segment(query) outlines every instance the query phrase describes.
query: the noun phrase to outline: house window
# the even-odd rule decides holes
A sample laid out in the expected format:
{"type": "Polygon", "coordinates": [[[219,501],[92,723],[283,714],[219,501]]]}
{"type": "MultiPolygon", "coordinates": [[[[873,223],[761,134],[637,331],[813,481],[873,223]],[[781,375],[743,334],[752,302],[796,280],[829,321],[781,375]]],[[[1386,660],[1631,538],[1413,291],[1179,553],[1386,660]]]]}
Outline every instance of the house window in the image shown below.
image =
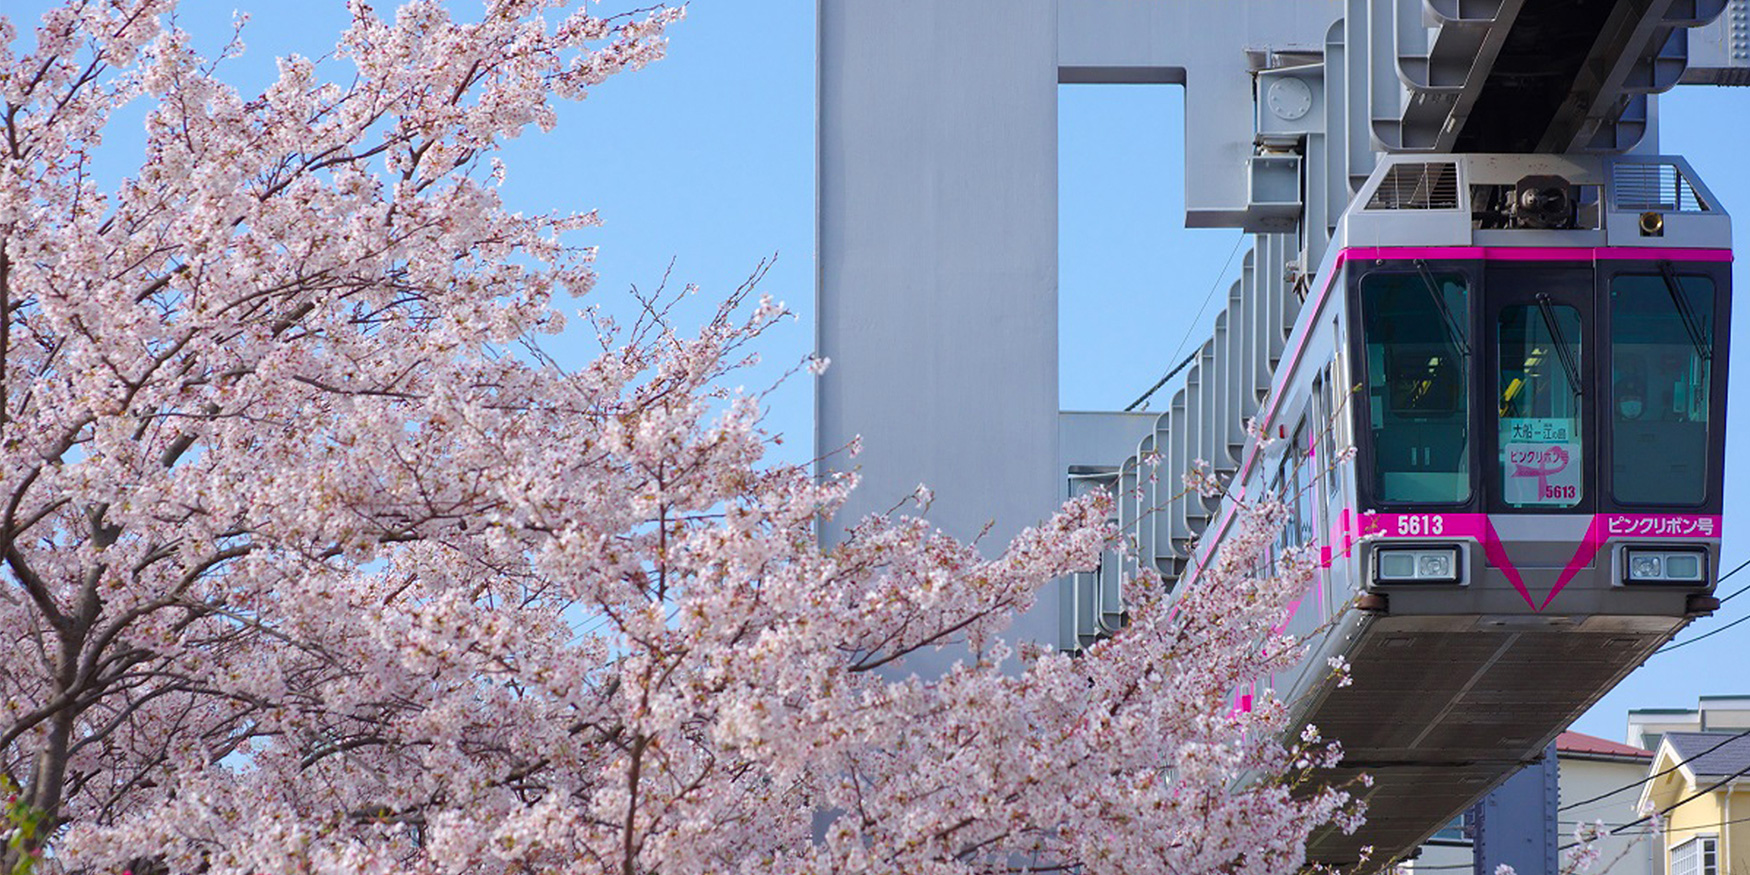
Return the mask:
{"type": "Polygon", "coordinates": [[[1719,875],[1717,856],[1717,836],[1699,836],[1671,849],[1670,864],[1670,875],[1719,875]]]}
{"type": "Polygon", "coordinates": [[[1431,837],[1425,844],[1437,846],[1461,846],[1468,847],[1473,845],[1473,828],[1468,822],[1472,816],[1469,811],[1455,818],[1431,837]]]}

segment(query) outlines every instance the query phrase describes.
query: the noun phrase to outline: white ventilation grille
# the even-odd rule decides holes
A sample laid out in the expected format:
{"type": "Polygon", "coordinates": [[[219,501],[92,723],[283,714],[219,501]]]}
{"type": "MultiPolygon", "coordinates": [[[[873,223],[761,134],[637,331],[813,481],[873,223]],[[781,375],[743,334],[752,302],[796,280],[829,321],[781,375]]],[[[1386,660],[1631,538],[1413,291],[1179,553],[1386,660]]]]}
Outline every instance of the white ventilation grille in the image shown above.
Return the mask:
{"type": "Polygon", "coordinates": [[[1457,165],[1451,162],[1405,162],[1389,166],[1366,207],[1367,210],[1443,210],[1459,208],[1457,165]]]}
{"type": "Polygon", "coordinates": [[[1662,162],[1616,163],[1612,172],[1613,208],[1621,212],[1705,212],[1709,209],[1692,184],[1675,164],[1662,162]]]}

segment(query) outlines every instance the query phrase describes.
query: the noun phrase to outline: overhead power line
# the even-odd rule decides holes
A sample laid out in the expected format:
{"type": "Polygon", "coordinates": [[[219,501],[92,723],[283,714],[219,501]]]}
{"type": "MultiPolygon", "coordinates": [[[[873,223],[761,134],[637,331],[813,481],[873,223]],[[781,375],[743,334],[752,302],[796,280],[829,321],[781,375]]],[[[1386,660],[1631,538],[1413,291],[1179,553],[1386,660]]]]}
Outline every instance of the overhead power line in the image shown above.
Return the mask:
{"type": "MultiPolygon", "coordinates": [[[[1750,764],[1730,775],[1722,778],[1656,813],[1651,813],[1610,830],[1605,834],[1610,835],[1619,834],[1628,829],[1646,822],[1656,816],[1663,817],[1680,807],[1750,773],[1750,764]]],[[[1578,842],[1562,847],[1566,849],[1575,846],[1578,842]]]]}
{"type": "MultiPolygon", "coordinates": [[[[1206,295],[1196,314],[1188,324],[1185,332],[1169,359],[1175,357],[1183,350],[1186,343],[1197,326],[1201,317],[1225,276],[1227,271],[1245,238],[1243,234],[1237,238],[1221,270],[1206,295]]],[[[1128,412],[1133,411],[1142,405],[1169,380],[1191,362],[1198,354],[1194,350],[1191,355],[1170,370],[1143,394],[1124,409],[1128,412]]]]}
{"type": "Polygon", "coordinates": [[[1685,827],[1675,828],[1664,826],[1656,828],[1648,826],[1641,830],[1622,833],[1624,835],[1653,835],[1672,832],[1695,832],[1708,830],[1721,826],[1739,823],[1750,822],[1750,817],[1736,817],[1728,820],[1709,820],[1703,823],[1685,827]]]}
{"type": "Polygon", "coordinates": [[[1592,803],[1634,788],[1671,773],[1692,760],[1708,754],[1731,742],[1750,735],[1750,729],[1725,738],[1706,750],[1679,761],[1665,770],[1601,794],[1562,806],[1557,811],[1566,811],[1576,807],[1592,803]]]}
{"type": "MultiPolygon", "coordinates": [[[[1718,582],[1723,582],[1747,566],[1750,566],[1750,559],[1747,559],[1734,568],[1729,572],[1721,577],[1718,582]]],[[[1722,604],[1743,593],[1750,590],[1750,583],[1726,596],[1721,598],[1722,604]]]]}
{"type": "MultiPolygon", "coordinates": [[[[1737,620],[1698,636],[1679,642],[1670,643],[1654,651],[1653,655],[1664,653],[1708,638],[1730,629],[1750,619],[1750,614],[1737,620]]],[[[1715,584],[1722,583],[1750,564],[1749,558],[1722,576],[1715,584]]],[[[1750,590],[1750,583],[1719,599],[1722,605],[1733,598],[1750,590]]]]}
{"type": "MultiPolygon", "coordinates": [[[[1632,828],[1646,823],[1656,816],[1664,817],[1681,806],[1701,797],[1750,773],[1750,764],[1732,774],[1722,778],[1654,814],[1649,814],[1610,829],[1602,835],[1620,835],[1632,828]]],[[[1669,769],[1637,782],[1607,793],[1561,807],[1558,812],[1604,798],[1666,774],[1680,766],[1681,762],[1669,769]]],[[[1704,751],[1684,760],[1688,762],[1706,754],[1731,741],[1750,735],[1750,729],[1726,739],[1704,751]]],[[[1467,863],[1437,866],[1417,866],[1417,870],[1472,868],[1467,863]]],[[[1746,817],[1709,824],[1718,825],[1750,821],[1750,817],[1746,817]]],[[[1576,841],[1561,845],[1557,850],[1569,850],[1582,844],[1576,841]]],[[[1644,830],[1628,835],[1643,835],[1654,831],[1644,830]]]]}
{"type": "Polygon", "coordinates": [[[1663,653],[1701,641],[1730,629],[1750,619],[1750,614],[1746,616],[1703,634],[1687,640],[1666,645],[1655,651],[1653,655],[1663,653]]]}
{"type": "Polygon", "coordinates": [[[1200,349],[1187,356],[1161,378],[1142,395],[1125,408],[1125,412],[1133,411],[1146,402],[1151,395],[1197,358],[1200,349]]]}

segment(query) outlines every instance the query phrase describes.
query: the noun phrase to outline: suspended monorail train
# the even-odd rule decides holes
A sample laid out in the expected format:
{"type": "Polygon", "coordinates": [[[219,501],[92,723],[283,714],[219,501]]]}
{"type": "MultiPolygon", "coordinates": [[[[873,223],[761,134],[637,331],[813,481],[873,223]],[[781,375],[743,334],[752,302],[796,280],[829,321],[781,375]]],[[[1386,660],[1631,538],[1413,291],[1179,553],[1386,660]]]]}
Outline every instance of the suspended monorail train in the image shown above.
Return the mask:
{"type": "MultiPolygon", "coordinates": [[[[1280,495],[1296,510],[1278,545],[1313,549],[1323,565],[1286,627],[1310,639],[1310,655],[1291,676],[1274,678],[1276,692],[1348,752],[1336,779],[1365,772],[1373,779],[1367,824],[1359,834],[1321,833],[1308,848],[1314,861],[1346,865],[1368,844],[1380,861],[1409,851],[1544,749],[1552,738],[1695,616],[1711,611],[1719,563],[1731,262],[1729,217],[1682,159],[1648,156],[1386,155],[1340,219],[1318,270],[1274,286],[1257,278],[1236,291],[1185,385],[1114,478],[1137,555],[1183,585],[1220,546],[1246,496],[1280,495]],[[1231,478],[1225,499],[1177,498],[1177,477],[1142,475],[1151,454],[1165,472],[1206,460],[1231,478]],[[1325,665],[1335,655],[1353,665],[1353,686],[1335,688],[1325,665]],[[1244,419],[1275,441],[1248,439],[1244,419]]],[[[1082,645],[1115,628],[1123,602],[1115,566],[1078,580],[1071,613],[1082,645]]]]}

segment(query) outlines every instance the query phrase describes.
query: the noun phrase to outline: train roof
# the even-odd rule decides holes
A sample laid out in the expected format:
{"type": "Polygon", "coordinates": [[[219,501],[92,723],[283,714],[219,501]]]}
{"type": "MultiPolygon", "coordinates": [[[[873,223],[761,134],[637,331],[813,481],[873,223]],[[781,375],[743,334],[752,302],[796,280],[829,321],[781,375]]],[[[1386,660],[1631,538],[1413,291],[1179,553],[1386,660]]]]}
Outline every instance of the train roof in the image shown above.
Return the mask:
{"type": "Polygon", "coordinates": [[[1350,247],[1624,247],[1730,249],[1730,214],[1684,159],[1678,156],[1635,155],[1473,154],[1427,155],[1384,155],[1339,221],[1324,259],[1350,247]],[[1577,207],[1567,227],[1525,227],[1516,222],[1500,223],[1501,214],[1486,206],[1491,196],[1503,191],[1511,193],[1529,179],[1557,183],[1573,193],[1577,207]]]}

